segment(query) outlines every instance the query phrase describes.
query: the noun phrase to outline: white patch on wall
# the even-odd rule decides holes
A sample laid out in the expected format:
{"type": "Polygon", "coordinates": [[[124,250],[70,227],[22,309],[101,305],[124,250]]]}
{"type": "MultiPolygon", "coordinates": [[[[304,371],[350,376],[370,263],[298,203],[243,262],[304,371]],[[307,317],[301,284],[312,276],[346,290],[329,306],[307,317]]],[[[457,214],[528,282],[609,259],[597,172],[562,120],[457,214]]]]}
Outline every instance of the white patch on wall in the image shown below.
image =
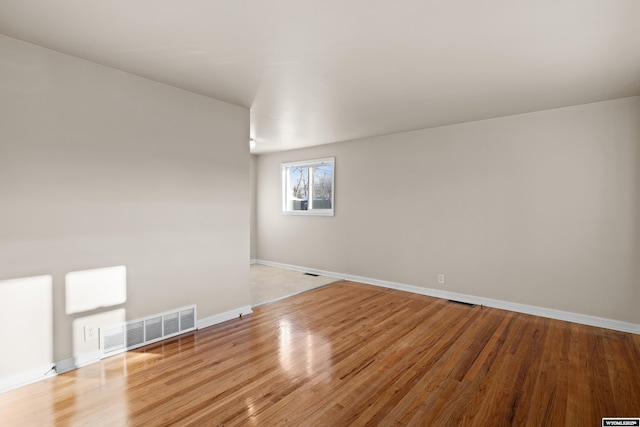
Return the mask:
{"type": "Polygon", "coordinates": [[[71,272],[65,275],[65,310],[66,314],[70,314],[83,312],[103,307],[109,307],[123,303],[127,301],[126,266],[116,266],[111,267],[71,272]]]}
{"type": "Polygon", "coordinates": [[[4,351],[0,351],[0,379],[36,369],[49,365],[53,366],[53,334],[52,311],[52,276],[47,275],[22,278],[0,281],[0,340],[3,344],[4,351]]]}

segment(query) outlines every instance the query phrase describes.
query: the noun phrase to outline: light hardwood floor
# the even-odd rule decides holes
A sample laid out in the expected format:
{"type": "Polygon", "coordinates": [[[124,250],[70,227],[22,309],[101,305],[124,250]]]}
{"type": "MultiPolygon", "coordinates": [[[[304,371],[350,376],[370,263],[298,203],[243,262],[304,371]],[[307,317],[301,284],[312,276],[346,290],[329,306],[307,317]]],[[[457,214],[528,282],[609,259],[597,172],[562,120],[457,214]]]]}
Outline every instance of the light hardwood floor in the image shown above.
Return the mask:
{"type": "Polygon", "coordinates": [[[602,417],[629,416],[640,417],[640,336],[488,308],[462,306],[439,299],[350,282],[339,282],[256,308],[253,314],[168,341],[105,359],[99,363],[0,395],[0,417],[2,426],[55,425],[226,425],[353,426],[357,425],[528,426],[599,426],[602,417]]]}

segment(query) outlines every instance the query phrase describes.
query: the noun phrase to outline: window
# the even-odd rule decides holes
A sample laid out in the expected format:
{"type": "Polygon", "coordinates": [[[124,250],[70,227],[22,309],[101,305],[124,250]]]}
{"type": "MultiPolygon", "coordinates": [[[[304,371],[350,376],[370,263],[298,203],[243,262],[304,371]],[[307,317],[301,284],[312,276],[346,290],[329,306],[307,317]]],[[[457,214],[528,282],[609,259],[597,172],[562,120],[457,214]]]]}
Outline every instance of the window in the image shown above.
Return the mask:
{"type": "Polygon", "coordinates": [[[334,216],[334,170],[335,158],[326,158],[306,161],[286,163],[281,164],[282,174],[282,187],[283,191],[282,210],[284,214],[334,216]]]}

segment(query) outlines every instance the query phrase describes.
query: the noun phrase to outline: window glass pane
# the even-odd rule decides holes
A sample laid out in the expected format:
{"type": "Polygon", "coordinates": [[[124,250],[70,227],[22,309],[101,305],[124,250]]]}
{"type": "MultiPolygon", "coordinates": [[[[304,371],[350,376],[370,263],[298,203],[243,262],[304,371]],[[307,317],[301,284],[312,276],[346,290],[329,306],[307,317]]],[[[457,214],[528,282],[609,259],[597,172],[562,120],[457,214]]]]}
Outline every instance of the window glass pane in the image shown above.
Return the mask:
{"type": "Polygon", "coordinates": [[[333,194],[335,166],[335,158],[321,158],[323,159],[305,160],[294,162],[281,163],[282,189],[282,214],[330,216],[334,216],[334,205],[333,194]]]}
{"type": "Polygon", "coordinates": [[[313,209],[331,209],[332,193],[332,165],[324,165],[320,166],[312,167],[313,173],[313,209]]]}
{"type": "Polygon", "coordinates": [[[291,210],[308,210],[309,181],[309,167],[292,167],[288,169],[289,192],[288,207],[291,210]]]}

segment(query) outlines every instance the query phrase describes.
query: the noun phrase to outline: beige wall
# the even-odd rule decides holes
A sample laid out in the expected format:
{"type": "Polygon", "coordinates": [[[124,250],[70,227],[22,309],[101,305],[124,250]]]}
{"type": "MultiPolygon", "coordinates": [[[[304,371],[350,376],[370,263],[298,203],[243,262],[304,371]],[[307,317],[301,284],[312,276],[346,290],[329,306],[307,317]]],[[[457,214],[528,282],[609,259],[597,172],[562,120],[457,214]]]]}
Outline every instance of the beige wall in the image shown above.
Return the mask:
{"type": "Polygon", "coordinates": [[[640,97],[618,100],[321,146],[308,149],[258,156],[257,258],[264,260],[461,293],[640,324],[640,275],[638,269],[640,257],[640,97]],[[280,162],[336,156],[335,217],[301,217],[280,215],[280,162]],[[437,273],[446,273],[446,284],[438,285],[437,273]]]}
{"type": "MultiPolygon", "coordinates": [[[[53,278],[53,331],[54,361],[74,355],[72,325],[75,319],[123,308],[129,320],[196,303],[200,319],[250,304],[248,274],[250,203],[249,168],[249,114],[248,110],[5,37],[0,37],[0,281],[50,274],[53,278]],[[127,270],[127,299],[124,304],[76,314],[65,315],[65,275],[70,272],[124,264],[127,270]]],[[[10,344],[11,351],[20,351],[21,346],[10,344]]]]}

